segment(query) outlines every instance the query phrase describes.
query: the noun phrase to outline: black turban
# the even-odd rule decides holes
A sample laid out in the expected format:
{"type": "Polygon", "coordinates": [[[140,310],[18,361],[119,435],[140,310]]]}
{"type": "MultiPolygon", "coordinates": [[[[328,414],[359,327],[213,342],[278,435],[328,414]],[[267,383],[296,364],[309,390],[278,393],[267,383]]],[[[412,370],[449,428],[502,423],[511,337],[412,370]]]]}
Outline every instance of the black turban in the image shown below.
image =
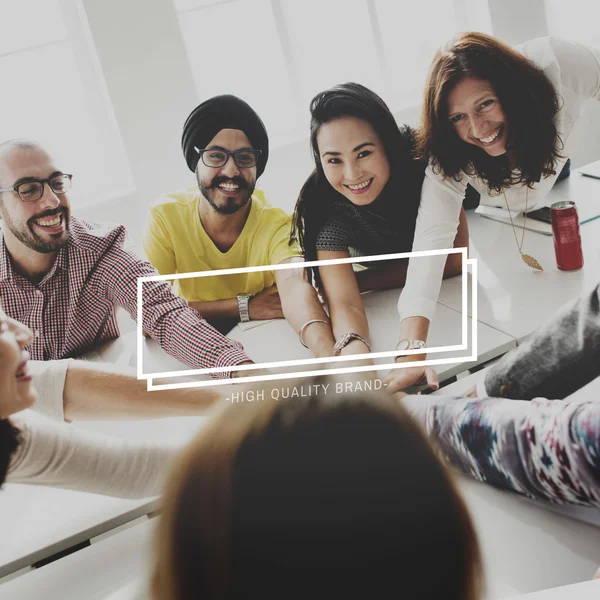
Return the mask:
{"type": "Polygon", "coordinates": [[[251,142],[253,148],[261,151],[257,164],[257,179],[263,173],[268,159],[269,149],[267,131],[262,121],[255,111],[244,101],[234,95],[219,95],[206,100],[193,110],[184,124],[182,136],[182,148],[188,168],[194,173],[200,156],[193,147],[204,148],[217,134],[221,129],[237,129],[243,131],[251,142]]]}

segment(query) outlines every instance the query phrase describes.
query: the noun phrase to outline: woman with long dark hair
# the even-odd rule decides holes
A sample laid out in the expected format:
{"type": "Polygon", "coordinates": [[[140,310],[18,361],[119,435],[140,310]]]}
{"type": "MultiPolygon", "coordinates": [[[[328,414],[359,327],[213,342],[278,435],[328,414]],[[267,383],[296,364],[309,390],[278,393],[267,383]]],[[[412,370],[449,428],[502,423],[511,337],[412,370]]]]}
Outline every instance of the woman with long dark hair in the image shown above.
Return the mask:
{"type": "Polygon", "coordinates": [[[319,598],[442,598],[446,600],[478,600],[482,598],[482,565],[474,525],[449,473],[438,460],[420,428],[409,417],[397,400],[384,393],[338,394],[335,380],[319,378],[297,383],[310,391],[329,385],[329,394],[315,393],[291,400],[277,400],[273,390],[265,390],[265,399],[258,403],[226,404],[177,460],[165,488],[162,513],[156,538],[156,562],[152,600],[164,600],[260,598],[264,600],[319,598]]]}
{"type": "MultiPolygon", "coordinates": [[[[481,195],[480,203],[526,213],[543,204],[546,196],[559,177],[570,154],[569,135],[587,100],[594,98],[600,101],[600,52],[573,42],[554,38],[535,39],[514,49],[485,34],[472,32],[461,34],[435,55],[426,84],[421,126],[417,140],[420,155],[429,161],[423,185],[413,251],[451,248],[468,183],[481,195]]],[[[425,341],[438,296],[444,267],[443,257],[428,257],[411,262],[399,304],[402,337],[425,341]]],[[[516,237],[514,256],[523,258],[523,268],[541,269],[535,257],[528,255],[527,234],[516,237]]],[[[401,389],[423,375],[423,369],[416,368],[408,372],[391,374],[388,380],[392,390],[401,389]]]]}
{"type": "MultiPolygon", "coordinates": [[[[315,163],[315,169],[302,188],[296,207],[292,237],[299,240],[307,260],[323,260],[411,252],[425,164],[415,158],[415,132],[408,127],[399,128],[390,110],[378,95],[358,83],[346,83],[317,94],[311,102],[311,147],[315,163]]],[[[327,265],[314,270],[314,275],[328,302],[338,354],[356,354],[369,352],[368,329],[360,292],[402,286],[405,280],[407,260],[387,262],[354,272],[351,264],[327,265]]],[[[457,246],[467,246],[468,234],[464,219],[454,242],[457,246]]],[[[460,273],[460,263],[454,255],[446,262],[445,275],[460,273]]],[[[435,384],[435,373],[430,369],[427,383],[435,384]]]]}

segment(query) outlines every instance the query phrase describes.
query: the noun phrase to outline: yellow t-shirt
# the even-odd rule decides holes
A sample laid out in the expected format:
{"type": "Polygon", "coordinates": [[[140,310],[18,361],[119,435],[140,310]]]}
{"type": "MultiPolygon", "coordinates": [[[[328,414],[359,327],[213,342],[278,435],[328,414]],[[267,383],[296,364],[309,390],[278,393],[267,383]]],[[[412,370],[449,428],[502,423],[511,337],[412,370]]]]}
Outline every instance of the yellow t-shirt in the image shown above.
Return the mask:
{"type": "MultiPolygon", "coordinates": [[[[241,234],[231,248],[225,254],[217,248],[203,228],[198,211],[200,192],[196,186],[187,190],[168,194],[160,198],[150,210],[150,215],[143,238],[143,246],[148,258],[160,274],[185,273],[252,266],[274,265],[292,257],[303,255],[297,245],[288,245],[292,218],[281,209],[269,206],[262,191],[255,189],[249,215],[241,234]]],[[[254,295],[275,284],[274,271],[192,278],[176,280],[176,292],[190,302],[199,301],[209,301],[232,298],[241,293],[254,295]]]]}

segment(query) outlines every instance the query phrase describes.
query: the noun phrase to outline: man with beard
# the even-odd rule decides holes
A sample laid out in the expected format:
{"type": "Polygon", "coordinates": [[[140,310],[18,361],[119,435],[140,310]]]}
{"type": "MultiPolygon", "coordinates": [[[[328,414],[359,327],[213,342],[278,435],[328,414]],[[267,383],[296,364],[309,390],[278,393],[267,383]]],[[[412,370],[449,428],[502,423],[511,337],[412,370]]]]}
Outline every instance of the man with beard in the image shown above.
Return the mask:
{"type": "MultiPolygon", "coordinates": [[[[187,190],[168,194],[153,205],[144,237],[144,248],[149,259],[162,275],[272,265],[303,260],[301,250],[290,242],[291,217],[282,210],[268,205],[262,191],[255,189],[256,179],[264,172],[269,152],[267,132],[261,119],[247,103],[233,95],[221,95],[209,99],[196,107],[184,124],[182,146],[188,168],[196,175],[197,185],[187,190]]],[[[179,294],[206,318],[222,331],[227,331],[238,321],[286,318],[300,336],[300,341],[317,356],[332,356],[335,342],[329,320],[302,268],[290,269],[182,279],[177,280],[179,294]]]]}
{"type": "MultiPolygon", "coordinates": [[[[68,193],[71,187],[72,175],[62,169],[55,159],[36,142],[25,140],[11,140],[0,145],[0,216],[4,223],[0,235],[0,297],[9,316],[27,325],[35,334],[28,350],[33,360],[51,360],[78,356],[104,342],[117,338],[120,334],[116,318],[116,307],[121,306],[137,319],[137,281],[139,277],[157,275],[152,266],[128,249],[125,227],[85,222],[71,215],[68,193]]],[[[220,368],[252,362],[238,343],[221,335],[182,299],[174,295],[169,283],[162,282],[145,282],[143,289],[143,327],[169,353],[192,368],[220,368]]],[[[228,377],[229,371],[218,372],[216,377],[228,377]]],[[[249,372],[236,370],[235,375],[249,372]]]]}

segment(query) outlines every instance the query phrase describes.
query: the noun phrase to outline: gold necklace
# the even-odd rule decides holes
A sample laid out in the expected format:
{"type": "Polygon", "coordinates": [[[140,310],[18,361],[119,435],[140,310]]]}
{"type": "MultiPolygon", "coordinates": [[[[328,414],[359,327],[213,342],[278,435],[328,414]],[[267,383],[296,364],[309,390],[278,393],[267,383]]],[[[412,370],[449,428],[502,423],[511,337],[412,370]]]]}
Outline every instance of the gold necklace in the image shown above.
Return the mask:
{"type": "Polygon", "coordinates": [[[528,266],[536,270],[543,271],[543,268],[537,260],[531,256],[522,252],[523,242],[524,242],[525,228],[527,220],[528,194],[529,189],[527,186],[526,195],[524,218],[524,220],[521,241],[519,245],[519,243],[515,227],[512,218],[508,202],[504,190],[502,192],[504,197],[509,217],[516,243],[522,259],[528,266]]]}

